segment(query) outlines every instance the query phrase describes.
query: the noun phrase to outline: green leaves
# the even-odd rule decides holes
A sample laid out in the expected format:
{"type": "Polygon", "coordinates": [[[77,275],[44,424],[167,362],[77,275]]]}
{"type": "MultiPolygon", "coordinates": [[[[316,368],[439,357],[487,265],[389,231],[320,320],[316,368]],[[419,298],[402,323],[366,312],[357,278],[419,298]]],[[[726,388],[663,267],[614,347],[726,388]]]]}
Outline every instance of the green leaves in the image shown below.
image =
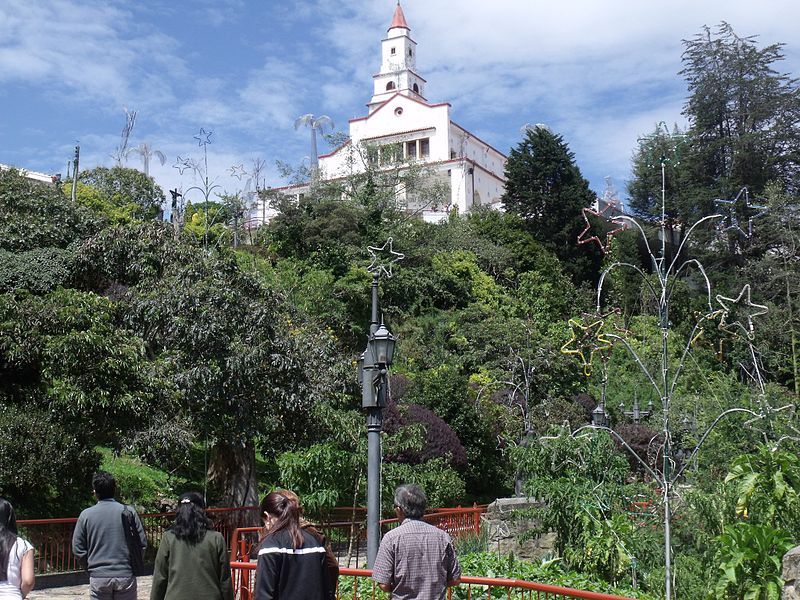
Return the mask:
{"type": "Polygon", "coordinates": [[[781,568],[781,558],[793,545],[791,537],[784,532],[769,526],[742,522],[726,526],[722,535],[717,538],[718,578],[710,597],[722,600],[730,598],[743,598],[749,600],[779,600],[784,581],[780,578],[781,568]]]}
{"type": "Polygon", "coordinates": [[[737,493],[736,512],[737,516],[754,519],[775,526],[791,522],[786,518],[799,510],[798,497],[800,490],[800,467],[797,456],[788,452],[761,446],[756,454],[745,454],[735,458],[725,479],[725,483],[733,483],[737,493]]]}

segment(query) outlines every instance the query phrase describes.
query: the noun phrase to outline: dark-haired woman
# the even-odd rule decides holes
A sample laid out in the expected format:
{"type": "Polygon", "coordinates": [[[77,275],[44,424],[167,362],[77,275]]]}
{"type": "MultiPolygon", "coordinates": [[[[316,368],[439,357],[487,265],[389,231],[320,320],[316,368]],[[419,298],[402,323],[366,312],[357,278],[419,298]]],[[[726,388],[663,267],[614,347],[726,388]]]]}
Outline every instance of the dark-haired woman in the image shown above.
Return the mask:
{"type": "Polygon", "coordinates": [[[180,497],[174,523],[162,536],[155,563],[150,600],[233,600],[234,596],[227,548],[223,536],[212,529],[212,523],[206,514],[203,498],[198,493],[188,492],[180,497]]]}
{"type": "Polygon", "coordinates": [[[25,598],[34,586],[34,571],[33,564],[34,552],[31,544],[17,535],[16,516],[12,504],[3,498],[0,498],[0,600],[19,600],[25,598]]]}
{"type": "Polygon", "coordinates": [[[300,525],[300,507],[296,500],[281,492],[272,492],[263,499],[260,506],[267,534],[262,541],[258,553],[255,600],[330,600],[336,596],[326,566],[326,548],[319,538],[300,525]]]}

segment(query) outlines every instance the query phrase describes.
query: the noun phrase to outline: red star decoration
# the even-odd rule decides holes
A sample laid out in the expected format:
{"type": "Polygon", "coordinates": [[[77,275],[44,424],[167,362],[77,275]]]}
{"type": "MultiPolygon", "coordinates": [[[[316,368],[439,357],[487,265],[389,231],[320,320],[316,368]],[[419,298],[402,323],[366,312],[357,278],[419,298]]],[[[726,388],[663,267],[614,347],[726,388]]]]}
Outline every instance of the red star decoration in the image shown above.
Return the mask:
{"type": "Polygon", "coordinates": [[[611,241],[613,236],[625,229],[624,225],[611,219],[605,219],[604,214],[612,205],[606,204],[604,208],[599,211],[589,208],[582,208],[582,215],[585,223],[585,227],[578,236],[577,241],[578,244],[584,244],[596,242],[600,250],[603,254],[607,254],[610,250],[611,241]],[[612,223],[617,227],[606,233],[606,240],[604,245],[599,236],[595,235],[585,237],[591,228],[591,224],[588,215],[592,215],[603,219],[608,223],[612,223]]]}

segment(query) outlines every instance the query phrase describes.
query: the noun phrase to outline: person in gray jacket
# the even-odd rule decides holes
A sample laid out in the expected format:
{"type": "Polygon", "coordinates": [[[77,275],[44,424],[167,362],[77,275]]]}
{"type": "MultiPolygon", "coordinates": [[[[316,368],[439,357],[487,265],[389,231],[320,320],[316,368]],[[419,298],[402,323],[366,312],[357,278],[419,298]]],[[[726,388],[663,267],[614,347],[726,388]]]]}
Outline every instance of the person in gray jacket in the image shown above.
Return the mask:
{"type": "MultiPolygon", "coordinates": [[[[79,561],[87,566],[90,579],[90,599],[95,600],[137,600],[137,582],[132,569],[129,551],[123,526],[122,513],[126,506],[115,500],[116,482],[113,476],[109,473],[101,471],[94,475],[92,482],[94,493],[98,501],[95,505],[82,511],[79,517],[73,534],[72,545],[74,554],[79,561]]],[[[132,510],[142,548],[146,547],[146,538],[139,516],[132,510]]]]}

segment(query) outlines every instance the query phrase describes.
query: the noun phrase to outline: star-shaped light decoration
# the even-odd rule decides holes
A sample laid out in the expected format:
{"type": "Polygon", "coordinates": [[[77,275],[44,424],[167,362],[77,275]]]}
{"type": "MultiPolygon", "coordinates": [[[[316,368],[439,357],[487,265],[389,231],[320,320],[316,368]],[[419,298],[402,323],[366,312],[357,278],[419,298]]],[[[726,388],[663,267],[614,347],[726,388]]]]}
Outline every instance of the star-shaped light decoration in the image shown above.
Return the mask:
{"type": "Polygon", "coordinates": [[[568,322],[572,330],[571,337],[561,348],[561,353],[576,356],[580,359],[585,377],[591,376],[593,359],[596,353],[604,353],[612,349],[612,342],[602,331],[605,324],[605,315],[598,315],[585,315],[580,319],[572,318],[568,322]]]}
{"type": "Polygon", "coordinates": [[[694,335],[688,344],[693,347],[694,347],[704,335],[706,331],[706,322],[713,322],[721,318],[724,313],[722,309],[718,309],[704,314],[697,311],[694,312],[694,315],[697,320],[697,324],[694,335]]]}
{"type": "Polygon", "coordinates": [[[670,164],[674,166],[680,165],[682,148],[686,143],[687,136],[676,131],[671,132],[665,122],[661,120],[658,124],[655,131],[651,134],[638,138],[639,145],[646,149],[647,167],[653,168],[662,165],[670,164]]]}
{"type": "Polygon", "coordinates": [[[611,243],[613,236],[625,229],[624,225],[612,219],[606,219],[604,214],[612,205],[606,204],[603,209],[598,211],[590,208],[582,208],[582,215],[585,223],[585,227],[578,236],[577,241],[578,244],[584,244],[596,242],[600,250],[603,254],[607,254],[610,250],[611,243]],[[592,226],[587,216],[592,215],[604,219],[604,222],[613,224],[616,227],[605,234],[605,243],[596,235],[587,236],[592,226]]]}
{"type": "Polygon", "coordinates": [[[248,175],[244,168],[243,164],[233,166],[228,169],[230,172],[232,177],[236,177],[240,182],[243,176],[248,175]]]}
{"type": "Polygon", "coordinates": [[[195,168],[190,158],[182,158],[178,155],[176,159],[176,163],[172,167],[178,169],[180,175],[182,175],[184,171],[190,169],[195,168]]]}
{"type": "Polygon", "coordinates": [[[719,208],[723,218],[721,225],[722,231],[732,231],[746,239],[751,239],[753,231],[753,221],[758,218],[764,215],[768,212],[767,206],[753,203],[751,201],[747,187],[743,187],[733,199],[726,200],[718,199],[714,201],[715,205],[719,208]],[[740,223],[740,217],[747,220],[747,230],[743,229],[740,223]]]}
{"type": "Polygon", "coordinates": [[[391,279],[393,264],[405,258],[404,254],[393,251],[393,238],[389,237],[382,247],[369,246],[368,251],[372,259],[370,264],[367,270],[371,273],[382,273],[391,279]]]}
{"type": "Polygon", "coordinates": [[[210,137],[213,133],[213,131],[207,131],[203,128],[201,128],[199,134],[194,136],[194,139],[198,140],[198,146],[202,147],[211,143],[210,137]]]}
{"type": "Polygon", "coordinates": [[[719,329],[737,337],[741,332],[748,339],[753,339],[754,335],[753,318],[767,313],[769,307],[752,302],[750,284],[745,284],[738,296],[734,298],[730,298],[720,295],[716,295],[716,300],[722,307],[723,311],[719,329]],[[746,320],[746,325],[742,320],[746,320]]]}

